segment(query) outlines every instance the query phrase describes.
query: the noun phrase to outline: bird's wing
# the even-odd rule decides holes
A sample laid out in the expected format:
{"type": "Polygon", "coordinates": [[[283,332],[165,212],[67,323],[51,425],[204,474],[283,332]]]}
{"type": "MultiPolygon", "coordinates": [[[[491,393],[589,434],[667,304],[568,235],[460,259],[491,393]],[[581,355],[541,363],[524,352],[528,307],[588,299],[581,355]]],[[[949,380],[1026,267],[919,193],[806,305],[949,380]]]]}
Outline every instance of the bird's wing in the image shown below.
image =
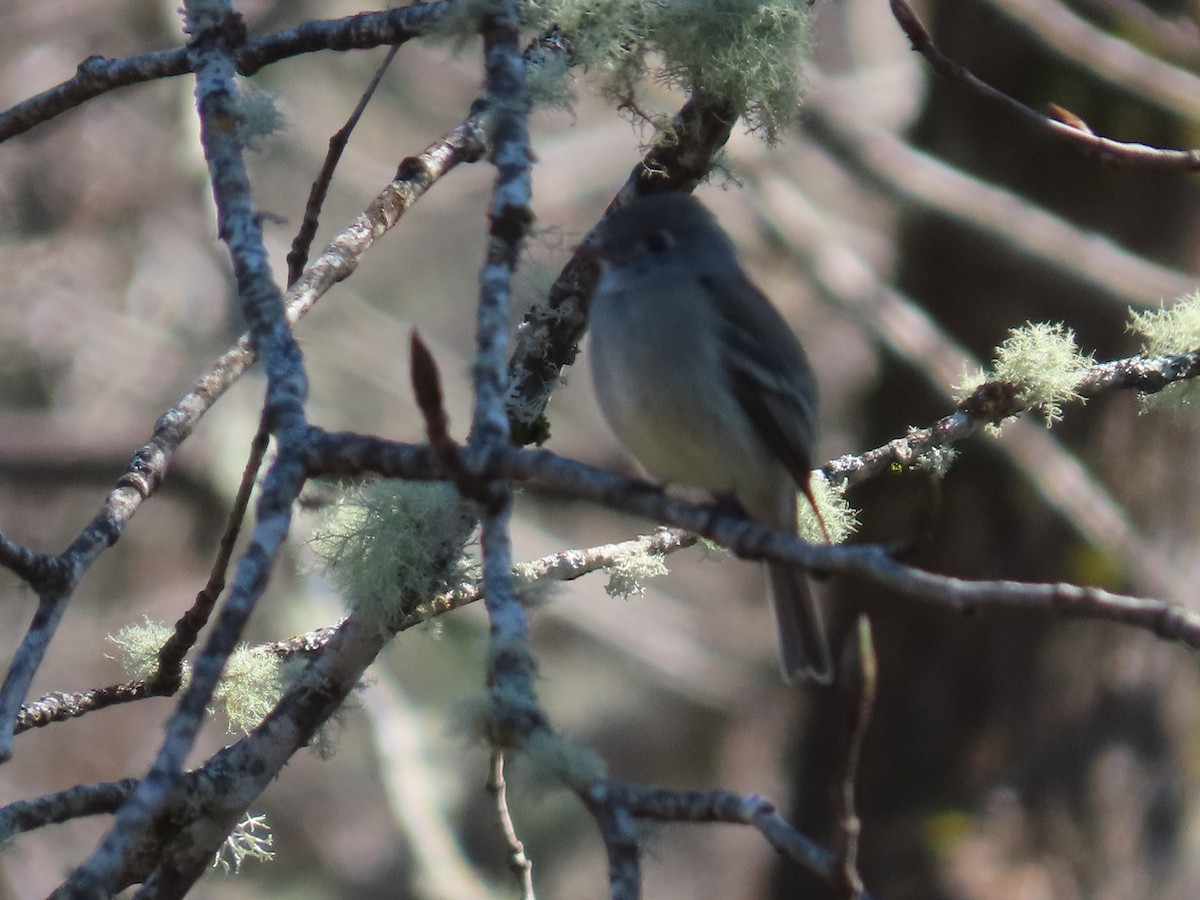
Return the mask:
{"type": "Polygon", "coordinates": [[[816,420],[816,382],[802,348],[787,323],[765,297],[740,272],[731,277],[701,275],[700,282],[713,298],[725,332],[723,365],[733,392],[759,436],[783,463],[807,495],[816,420]]]}

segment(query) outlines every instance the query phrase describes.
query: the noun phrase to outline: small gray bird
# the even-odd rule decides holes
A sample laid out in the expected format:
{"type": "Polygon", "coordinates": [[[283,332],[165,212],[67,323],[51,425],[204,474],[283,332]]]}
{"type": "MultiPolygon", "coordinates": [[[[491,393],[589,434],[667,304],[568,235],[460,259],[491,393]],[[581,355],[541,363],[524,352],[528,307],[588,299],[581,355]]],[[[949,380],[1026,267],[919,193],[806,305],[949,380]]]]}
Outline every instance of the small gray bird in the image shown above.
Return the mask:
{"type": "MultiPolygon", "coordinates": [[[[598,400],[605,418],[622,444],[656,480],[704,488],[718,498],[734,500],[751,520],[795,533],[797,529],[797,490],[813,501],[809,482],[816,421],[816,383],[802,348],[783,318],[748,278],[738,263],[735,247],[709,211],[691,196],[672,192],[636,199],[601,222],[583,247],[601,263],[601,274],[590,305],[591,361],[598,400]]],[[[785,678],[828,682],[832,675],[829,651],[820,616],[803,570],[771,561],[769,573],[785,678]]]]}

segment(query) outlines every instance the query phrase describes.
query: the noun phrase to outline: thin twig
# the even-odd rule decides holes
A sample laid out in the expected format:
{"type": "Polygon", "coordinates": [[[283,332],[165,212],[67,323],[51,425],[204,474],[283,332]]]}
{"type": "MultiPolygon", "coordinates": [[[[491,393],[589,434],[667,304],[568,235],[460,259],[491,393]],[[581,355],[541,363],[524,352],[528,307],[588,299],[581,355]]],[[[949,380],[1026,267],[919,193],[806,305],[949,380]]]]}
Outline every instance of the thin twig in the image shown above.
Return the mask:
{"type": "Polygon", "coordinates": [[[1156,305],[1164,298],[1179,297],[1195,288],[1196,276],[1168,267],[1124,248],[1107,235],[1081,228],[1016,192],[981,179],[920,150],[887,127],[873,120],[867,104],[869,87],[852,79],[826,77],[811,63],[805,69],[807,88],[800,118],[805,134],[834,155],[838,164],[848,168],[855,179],[879,190],[895,201],[915,204],[974,228],[990,240],[1001,240],[1025,255],[1045,261],[1069,277],[1101,290],[1114,301],[1126,304],[1156,305]]]}
{"type": "Polygon", "coordinates": [[[150,683],[138,680],[96,689],[72,693],[58,692],[49,693],[21,707],[14,726],[14,734],[18,735],[28,730],[79,717],[112,706],[133,702],[153,696],[163,696],[150,688],[150,683]]]}
{"type": "Polygon", "coordinates": [[[321,210],[338,164],[353,131],[399,50],[399,45],[392,45],[375,72],[346,123],[329,139],[327,153],[320,171],[310,190],[305,209],[304,218],[287,255],[288,275],[287,283],[290,287],[301,275],[307,263],[312,241],[317,232],[321,210]]]}
{"type": "Polygon", "coordinates": [[[247,461],[205,587],[199,592],[192,605],[176,623],[174,633],[160,649],[158,656],[158,670],[151,682],[151,692],[165,696],[175,694],[182,682],[184,658],[198,638],[226,584],[226,575],[248,506],[255,482],[269,443],[265,414],[260,419],[257,431],[252,441],[247,461]]]}
{"type": "Polygon", "coordinates": [[[489,793],[493,795],[501,834],[509,848],[509,866],[520,886],[522,900],[535,900],[535,895],[532,876],[533,866],[517,833],[508,804],[507,793],[507,784],[504,777],[504,755],[502,751],[493,749],[490,757],[489,776],[486,786],[489,793]]]}
{"type": "Polygon", "coordinates": [[[1195,121],[1200,121],[1200,79],[1195,74],[1145,53],[1129,42],[1102,31],[1057,0],[987,0],[993,7],[1023,25],[1032,37],[1065,58],[1083,67],[1092,75],[1107,82],[1122,91],[1132,92],[1169,113],[1195,121]]]}
{"type": "Polygon", "coordinates": [[[1019,117],[1039,132],[1050,136],[1115,166],[1177,171],[1194,171],[1200,168],[1200,150],[1169,150],[1140,144],[1120,142],[1100,136],[1042,114],[1012,98],[981,80],[962,65],[944,55],[934,43],[925,27],[906,0],[889,0],[892,13],[910,40],[914,50],[922,54],[939,74],[951,81],[962,85],[978,96],[1019,117]]]}
{"type": "Polygon", "coordinates": [[[452,474],[452,479],[462,496],[487,503],[490,497],[488,484],[466,467],[458,448],[449,432],[449,419],[445,406],[440,374],[436,361],[415,328],[410,335],[410,376],[415,398],[424,419],[429,445],[452,474]]]}
{"type": "Polygon", "coordinates": [[[842,750],[838,757],[839,773],[835,779],[838,834],[833,873],[835,893],[846,900],[858,900],[863,894],[863,883],[857,867],[859,843],[862,824],[856,811],[855,784],[862,746],[877,694],[878,673],[869,619],[859,615],[854,632],[844,645],[837,681],[839,700],[839,740],[842,750]]]}

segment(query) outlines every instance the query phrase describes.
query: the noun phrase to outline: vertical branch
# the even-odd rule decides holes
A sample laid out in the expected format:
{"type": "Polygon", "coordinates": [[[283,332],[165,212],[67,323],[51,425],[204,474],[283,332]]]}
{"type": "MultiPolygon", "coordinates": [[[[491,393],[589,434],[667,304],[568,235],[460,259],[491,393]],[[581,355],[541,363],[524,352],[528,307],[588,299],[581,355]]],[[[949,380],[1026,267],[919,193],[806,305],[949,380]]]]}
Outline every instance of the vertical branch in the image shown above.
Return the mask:
{"type": "MultiPolygon", "coordinates": [[[[492,138],[491,161],[497,171],[491,208],[488,255],[482,271],[475,370],[475,407],[470,442],[486,456],[488,450],[508,445],[509,425],[505,410],[507,330],[511,298],[511,281],[532,216],[529,207],[531,187],[529,136],[526,119],[529,103],[524,86],[524,66],[519,45],[519,23],[515,0],[495,0],[487,7],[482,24],[492,138]]],[[[491,738],[498,746],[520,745],[535,730],[546,726],[533,691],[534,662],[527,646],[528,620],[513,590],[511,575],[513,562],[508,528],[512,510],[510,486],[495,482],[484,497],[485,511],[481,524],[485,600],[491,626],[488,656],[488,681],[492,699],[491,738]]]]}
{"type": "Polygon", "coordinates": [[[309,433],[304,408],[308,385],[301,355],[287,322],[280,288],[274,283],[237,131],[239,113],[234,78],[234,56],[246,38],[244,21],[227,0],[185,0],[184,9],[190,41],[187,49],[196,75],[201,137],[217,210],[219,234],[231,254],[241,308],[249,325],[251,342],[265,368],[268,381],[263,421],[279,446],[278,458],[265,477],[257,511],[257,523],[244,556],[240,560],[231,592],[195,665],[193,677],[165,729],[164,742],[153,765],[99,847],[55,893],[55,897],[86,898],[111,895],[142,876],[134,858],[145,860],[148,840],[165,841],[173,834],[162,818],[181,779],[183,761],[192,748],[219,677],[269,579],[271,568],[290,525],[291,507],[306,477],[302,451],[309,433]]]}
{"type": "Polygon", "coordinates": [[[509,867],[520,884],[521,900],[536,900],[532,876],[533,865],[517,833],[508,804],[507,793],[507,783],[504,776],[504,757],[502,751],[494,750],[491,756],[487,790],[494,795],[499,828],[509,848],[509,867]]]}
{"type": "Polygon", "coordinates": [[[579,794],[597,823],[603,840],[608,860],[610,900],[636,900],[640,897],[641,871],[640,850],[635,819],[619,787],[600,780],[579,794]]]}
{"type": "Polygon", "coordinates": [[[861,821],[856,813],[855,782],[863,740],[872,713],[877,691],[878,674],[870,624],[866,616],[859,616],[854,634],[846,641],[839,667],[838,683],[842,712],[838,738],[843,742],[836,796],[838,824],[836,859],[831,878],[837,897],[855,900],[863,896],[864,888],[857,866],[861,821]]]}
{"type": "Polygon", "coordinates": [[[487,259],[482,271],[475,372],[476,403],[472,432],[474,441],[484,446],[508,441],[509,427],[503,403],[508,381],[506,371],[507,328],[511,299],[511,277],[516,268],[526,233],[533,217],[529,207],[531,185],[529,136],[526,120],[529,102],[524,89],[524,64],[519,47],[518,18],[513,0],[495,0],[483,22],[487,84],[486,98],[491,121],[492,147],[489,160],[497,170],[491,209],[487,259]]]}

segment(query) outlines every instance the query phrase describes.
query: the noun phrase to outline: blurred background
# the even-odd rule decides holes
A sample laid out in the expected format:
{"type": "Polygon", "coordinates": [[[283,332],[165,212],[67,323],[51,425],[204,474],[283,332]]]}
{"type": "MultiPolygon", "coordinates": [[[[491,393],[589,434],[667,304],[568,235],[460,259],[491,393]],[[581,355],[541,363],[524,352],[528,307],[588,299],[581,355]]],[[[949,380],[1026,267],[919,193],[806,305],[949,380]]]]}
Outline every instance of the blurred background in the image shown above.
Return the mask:
{"type": "MultiPolygon", "coordinates": [[[[801,122],[773,148],[734,128],[723,176],[699,191],[734,237],[754,278],[784,312],[809,351],[822,389],[820,460],[870,449],[951,411],[950,385],[1024,321],[1064,321],[1100,360],[1137,353],[1127,316],[1194,290],[1200,193],[1193,175],[1115,170],[1048,140],[930,73],[879,0],[823,0],[801,122]]],[[[838,642],[859,611],[872,617],[881,687],[859,778],[863,876],[885,898],[1190,898],[1200,893],[1200,681],[1190,652],[1126,627],[1028,614],[957,615],[849,578],[821,585],[838,642]]],[[[112,92],[0,146],[0,531],[39,550],[59,551],[79,533],[155,422],[241,330],[197,140],[189,77],[112,92]]],[[[759,567],[696,548],[670,558],[671,573],[631,600],[609,597],[598,575],[558,588],[532,612],[541,699],[554,724],[629,781],[766,794],[814,839],[831,841],[836,705],[829,691],[786,688],[777,674],[773,631],[759,567]]],[[[337,755],[300,754],[258,805],[274,830],[277,861],[203,879],[193,897],[460,898],[515,896],[487,792],[487,753],[461,724],[481,695],[485,621],[473,607],[396,638],[374,668],[370,685],[330,734],[337,755]]],[[[863,541],[911,541],[914,564],[961,577],[1075,581],[1197,604],[1200,469],[1195,431],[1176,414],[1140,414],[1136,396],[1121,393],[1073,407],[1051,432],[1032,418],[970,441],[944,481],[912,473],[881,478],[851,490],[863,541]]],[[[423,429],[408,387],[407,336],[418,327],[441,365],[455,435],[466,434],[477,271],[483,257],[491,169],[483,164],[456,168],[297,327],[312,381],[313,423],[420,441],[423,429]]],[[[987,81],[1038,109],[1055,101],[1112,138],[1183,149],[1200,143],[1200,6],[1190,0],[933,0],[916,5],[942,49],[987,81]]],[[[107,635],[145,618],[172,623],[202,587],[257,421],[263,383],[253,372],[218,402],[174,461],[167,483],[86,577],[33,688],[33,697],[124,681],[107,635]]],[[[648,135],[609,108],[581,72],[575,112],[534,114],[536,236],[518,275],[519,309],[537,300],[634,165],[648,135]]],[[[398,165],[459,123],[482,84],[477,47],[404,45],[352,138],[327,201],[315,252],[373,199],[398,165]]],[[[250,159],[273,260],[284,281],[284,257],[330,137],[344,122],[385,51],[302,56],[267,68],[252,83],[277,94],[288,126],[250,159]]],[[[176,1],[0,0],[0,108],[67,79],[89,54],[119,57],[182,43],[176,1]]],[[[172,703],[159,698],[24,734],[0,775],[0,803],[146,770],[172,703]]],[[[644,896],[656,898],[826,896],[747,828],[699,826],[647,830],[644,896]]],[[[591,819],[573,796],[541,786],[516,762],[510,770],[512,810],[543,897],[606,897],[606,859],[591,819]]],[[[247,640],[275,640],[338,620],[342,607],[306,547],[319,517],[304,511],[247,640]]],[[[530,492],[520,496],[514,548],[520,559],[632,537],[653,525],[530,492]]],[[[95,846],[108,821],[78,821],[18,838],[0,858],[0,897],[42,897],[95,846]]],[[[569,370],[548,411],[554,452],[634,473],[597,415],[584,363],[569,370]]],[[[360,10],[348,2],[243,2],[252,35],[360,10]]],[[[0,649],[9,656],[32,616],[33,595],[0,572],[0,649]]],[[[238,737],[215,715],[193,761],[238,737]]],[[[647,101],[671,114],[683,99],[647,85],[647,101]]]]}

